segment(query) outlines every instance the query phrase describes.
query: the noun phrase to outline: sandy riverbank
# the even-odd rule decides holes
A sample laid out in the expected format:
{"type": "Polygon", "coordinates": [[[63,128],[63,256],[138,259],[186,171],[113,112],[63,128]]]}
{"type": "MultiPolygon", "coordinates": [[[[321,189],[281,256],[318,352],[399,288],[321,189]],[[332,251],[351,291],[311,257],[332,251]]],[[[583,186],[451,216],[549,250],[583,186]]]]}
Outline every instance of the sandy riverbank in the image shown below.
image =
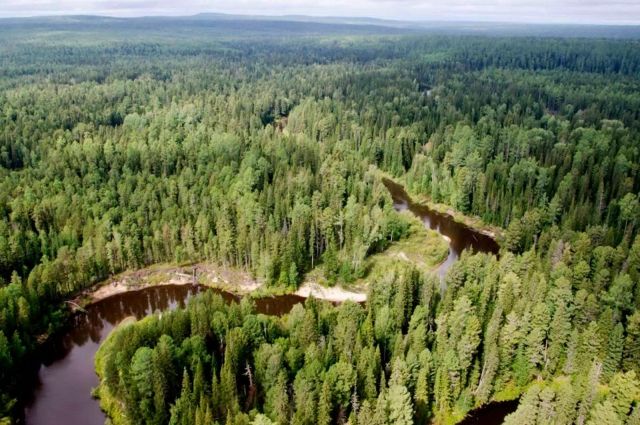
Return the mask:
{"type": "MultiPolygon", "coordinates": [[[[153,286],[168,285],[183,285],[196,284],[219,289],[238,295],[247,295],[260,290],[265,290],[263,283],[252,277],[249,273],[230,267],[221,266],[205,263],[199,263],[187,266],[165,265],[156,265],[140,270],[124,272],[114,276],[84,291],[69,302],[73,305],[85,306],[118,294],[139,290],[153,286]]],[[[313,296],[318,299],[334,302],[343,302],[348,300],[358,302],[366,302],[366,293],[352,292],[339,287],[326,288],[316,283],[305,282],[294,294],[303,297],[313,296]]]]}
{"type": "Polygon", "coordinates": [[[240,295],[244,295],[254,291],[263,286],[260,282],[254,279],[247,273],[234,268],[201,263],[183,266],[161,264],[134,271],[123,272],[108,279],[83,292],[79,298],[86,303],[93,303],[114,295],[134,290],[138,290],[153,286],[164,285],[180,285],[197,284],[222,289],[240,295]]]}
{"type": "Polygon", "coordinates": [[[366,301],[367,297],[366,293],[348,291],[338,286],[330,287],[325,287],[315,283],[305,282],[294,294],[305,298],[313,295],[314,298],[335,302],[351,301],[360,303],[366,301]]]}

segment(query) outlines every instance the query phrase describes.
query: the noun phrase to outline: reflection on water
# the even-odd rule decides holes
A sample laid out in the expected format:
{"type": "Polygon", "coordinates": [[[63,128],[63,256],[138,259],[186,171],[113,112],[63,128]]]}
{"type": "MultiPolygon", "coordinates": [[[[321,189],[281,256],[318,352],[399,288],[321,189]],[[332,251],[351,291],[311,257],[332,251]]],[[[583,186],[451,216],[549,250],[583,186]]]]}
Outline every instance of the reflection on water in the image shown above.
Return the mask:
{"type": "Polygon", "coordinates": [[[438,267],[437,272],[442,280],[451,266],[455,263],[460,256],[463,250],[469,249],[473,252],[483,252],[497,254],[499,250],[499,246],[494,239],[463,224],[455,221],[451,216],[434,211],[425,205],[414,203],[406,192],[402,186],[388,179],[383,179],[383,182],[389,191],[394,202],[394,208],[399,211],[409,210],[421,220],[427,228],[434,230],[446,237],[449,242],[449,253],[447,259],[438,267]]]}
{"type": "MultiPolygon", "coordinates": [[[[202,290],[214,290],[196,286],[183,285],[179,286],[158,286],[116,295],[96,303],[87,308],[87,314],[78,314],[73,317],[67,332],[51,340],[44,351],[43,363],[39,370],[37,383],[30,400],[26,401],[25,418],[27,424],[76,425],[104,424],[105,416],[99,407],[98,401],[91,398],[91,390],[98,385],[98,378],[94,371],[94,356],[100,344],[117,324],[125,318],[131,316],[141,318],[158,311],[172,310],[179,306],[184,306],[191,297],[202,290]]],[[[287,295],[256,300],[256,311],[266,314],[279,315],[289,312],[295,304],[305,301],[302,297],[287,295]]],[[[217,291],[228,302],[237,301],[239,298],[227,292],[217,291]]]]}

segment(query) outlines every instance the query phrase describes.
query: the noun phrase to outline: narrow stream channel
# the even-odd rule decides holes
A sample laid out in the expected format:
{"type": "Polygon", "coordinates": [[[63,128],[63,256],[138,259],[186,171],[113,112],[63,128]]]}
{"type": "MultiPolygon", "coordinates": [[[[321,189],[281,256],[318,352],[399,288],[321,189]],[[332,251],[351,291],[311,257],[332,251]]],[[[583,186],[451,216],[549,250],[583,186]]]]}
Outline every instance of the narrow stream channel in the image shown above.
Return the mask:
{"type": "MultiPolygon", "coordinates": [[[[97,401],[91,397],[91,390],[98,385],[98,378],[95,373],[93,359],[100,344],[120,321],[129,316],[140,318],[158,311],[171,310],[185,305],[192,296],[205,289],[198,286],[160,286],[116,295],[89,306],[86,314],[75,315],[67,330],[44,347],[42,361],[31,397],[24,401],[24,423],[31,425],[103,425],[106,418],[97,401]]],[[[450,239],[449,257],[439,268],[438,273],[443,276],[465,248],[475,251],[497,253],[499,248],[493,239],[455,221],[449,216],[437,213],[422,205],[414,204],[401,186],[389,180],[384,181],[392,196],[396,210],[408,209],[421,219],[425,225],[450,239]]],[[[502,423],[503,417],[515,410],[515,405],[491,404],[472,412],[466,424],[496,425],[502,423]]],[[[260,299],[255,302],[259,313],[281,315],[289,312],[294,305],[305,300],[301,296],[286,295],[260,299]]],[[[229,302],[239,300],[234,294],[218,291],[229,302]]]]}

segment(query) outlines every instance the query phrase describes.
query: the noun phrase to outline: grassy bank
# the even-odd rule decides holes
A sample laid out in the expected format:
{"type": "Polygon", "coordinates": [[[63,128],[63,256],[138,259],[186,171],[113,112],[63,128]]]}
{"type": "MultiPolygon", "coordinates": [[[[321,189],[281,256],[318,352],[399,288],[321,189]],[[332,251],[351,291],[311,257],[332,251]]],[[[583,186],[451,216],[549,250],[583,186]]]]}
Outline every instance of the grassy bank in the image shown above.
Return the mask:
{"type": "MultiPolygon", "coordinates": [[[[406,237],[393,243],[384,251],[370,256],[365,259],[363,276],[344,286],[350,290],[363,293],[367,288],[370,281],[384,274],[399,262],[406,262],[411,264],[424,273],[432,272],[447,258],[449,251],[449,242],[437,232],[426,228],[421,221],[408,211],[400,213],[409,224],[409,229],[406,237]]],[[[316,284],[326,287],[332,285],[326,278],[321,264],[306,275],[304,285],[316,284]]]]}

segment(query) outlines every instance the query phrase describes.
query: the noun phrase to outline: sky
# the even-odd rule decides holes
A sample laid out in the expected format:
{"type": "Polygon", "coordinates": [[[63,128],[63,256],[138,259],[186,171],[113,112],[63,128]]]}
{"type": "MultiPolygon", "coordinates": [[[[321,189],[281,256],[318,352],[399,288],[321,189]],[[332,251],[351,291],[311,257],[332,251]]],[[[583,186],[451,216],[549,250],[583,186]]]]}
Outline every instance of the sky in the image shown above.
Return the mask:
{"type": "Polygon", "coordinates": [[[525,22],[550,23],[615,24],[640,24],[640,0],[612,0],[608,1],[584,0],[113,0],[0,0],[0,17],[50,15],[88,14],[124,17],[158,15],[187,15],[205,12],[237,14],[279,15],[298,14],[317,16],[356,16],[418,21],[443,20],[525,22]]]}

